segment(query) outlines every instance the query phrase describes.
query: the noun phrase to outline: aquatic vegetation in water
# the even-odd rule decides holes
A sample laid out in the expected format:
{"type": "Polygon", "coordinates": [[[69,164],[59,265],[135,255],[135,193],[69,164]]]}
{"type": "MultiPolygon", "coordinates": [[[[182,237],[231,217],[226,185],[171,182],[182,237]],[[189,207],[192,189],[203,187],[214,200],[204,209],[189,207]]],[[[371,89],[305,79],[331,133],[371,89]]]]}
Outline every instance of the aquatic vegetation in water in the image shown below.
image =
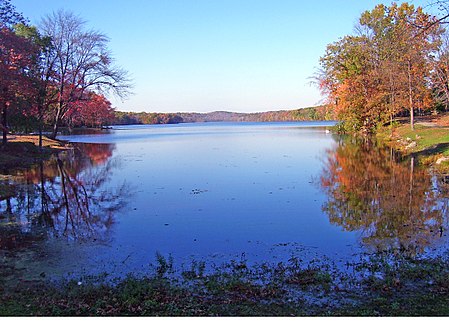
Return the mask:
{"type": "Polygon", "coordinates": [[[449,285],[449,263],[446,255],[436,258],[399,258],[392,253],[372,255],[369,260],[347,263],[351,268],[346,272],[334,270],[325,260],[306,261],[301,258],[292,258],[287,262],[249,266],[245,260],[231,261],[211,269],[207,262],[193,262],[189,270],[172,271],[172,258],[156,254],[153,270],[141,277],[130,275],[122,279],[112,280],[104,279],[105,275],[96,277],[89,276],[82,279],[58,283],[34,283],[22,284],[14,292],[1,291],[0,315],[104,315],[195,316],[244,315],[311,316],[347,315],[370,316],[389,315],[393,316],[410,315],[421,316],[448,315],[449,285]]]}

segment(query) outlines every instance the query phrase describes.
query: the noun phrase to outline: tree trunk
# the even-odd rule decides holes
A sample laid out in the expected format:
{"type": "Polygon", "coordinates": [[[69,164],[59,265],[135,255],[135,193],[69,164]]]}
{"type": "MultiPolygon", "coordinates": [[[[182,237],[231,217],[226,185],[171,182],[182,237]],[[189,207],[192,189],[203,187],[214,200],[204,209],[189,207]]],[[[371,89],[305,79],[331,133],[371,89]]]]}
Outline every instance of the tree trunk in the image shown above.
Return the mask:
{"type": "Polygon", "coordinates": [[[56,138],[59,127],[59,123],[61,111],[61,109],[62,108],[58,107],[57,112],[55,118],[55,122],[53,126],[53,130],[52,133],[51,138],[54,139],[56,138]]]}
{"type": "Polygon", "coordinates": [[[51,217],[48,205],[49,201],[49,198],[45,190],[45,184],[44,167],[44,163],[41,159],[40,164],[40,172],[41,204],[41,210],[40,223],[53,228],[54,227],[54,223],[52,217],[51,217]]]}
{"type": "Polygon", "coordinates": [[[2,132],[3,130],[2,145],[5,146],[6,146],[7,142],[7,135],[8,131],[7,126],[7,108],[6,103],[5,103],[2,110],[2,132]]]}
{"type": "Polygon", "coordinates": [[[40,103],[39,108],[39,150],[42,151],[43,147],[42,137],[43,127],[43,107],[40,103]]]}
{"type": "Polygon", "coordinates": [[[42,123],[40,123],[39,126],[39,150],[41,151],[43,150],[42,133],[43,132],[42,127],[42,123]]]}
{"type": "Polygon", "coordinates": [[[390,135],[392,138],[393,134],[393,123],[395,112],[395,91],[394,87],[393,74],[391,68],[390,69],[389,77],[390,85],[390,129],[390,135]]]}
{"type": "Polygon", "coordinates": [[[413,100],[411,94],[409,98],[410,110],[410,122],[411,130],[414,131],[414,115],[413,100]]]}

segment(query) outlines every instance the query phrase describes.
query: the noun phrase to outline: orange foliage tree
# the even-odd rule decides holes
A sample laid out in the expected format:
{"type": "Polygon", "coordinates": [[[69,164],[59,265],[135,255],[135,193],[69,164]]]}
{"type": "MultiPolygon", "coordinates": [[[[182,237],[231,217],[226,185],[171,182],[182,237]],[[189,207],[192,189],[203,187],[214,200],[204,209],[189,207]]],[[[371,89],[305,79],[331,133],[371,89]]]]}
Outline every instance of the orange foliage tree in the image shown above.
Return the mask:
{"type": "Polygon", "coordinates": [[[326,54],[320,59],[321,70],[318,76],[318,85],[334,107],[338,118],[343,121],[345,131],[371,133],[376,131],[378,126],[387,123],[400,111],[408,110],[413,129],[415,109],[427,109],[432,105],[430,79],[432,68],[431,61],[440,44],[441,26],[437,23],[435,18],[427,14],[419,7],[404,3],[400,5],[393,4],[389,7],[378,5],[372,10],[363,13],[356,28],[357,34],[353,36],[347,36],[340,40],[327,46],[326,54]]]}

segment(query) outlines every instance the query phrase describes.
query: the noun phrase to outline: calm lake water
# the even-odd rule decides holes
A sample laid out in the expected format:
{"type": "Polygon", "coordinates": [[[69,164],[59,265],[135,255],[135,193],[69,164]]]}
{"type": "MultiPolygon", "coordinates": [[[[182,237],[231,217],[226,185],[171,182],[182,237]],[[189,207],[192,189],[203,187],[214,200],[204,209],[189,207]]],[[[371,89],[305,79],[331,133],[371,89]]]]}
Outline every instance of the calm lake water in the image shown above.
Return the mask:
{"type": "MultiPolygon", "coordinates": [[[[339,265],[364,253],[392,250],[411,255],[432,253],[446,249],[448,220],[447,212],[449,188],[445,180],[414,164],[412,159],[403,160],[390,150],[353,142],[331,135],[326,129],[333,123],[313,122],[295,123],[216,123],[117,127],[101,133],[59,137],[73,142],[75,148],[29,170],[5,174],[0,187],[4,194],[0,201],[0,244],[5,270],[15,271],[15,279],[54,278],[106,272],[118,277],[130,273],[145,273],[155,261],[156,253],[172,257],[176,266],[189,266],[192,260],[220,263],[234,259],[243,259],[253,263],[286,261],[293,255],[309,259],[326,257],[339,265]]],[[[4,273],[11,279],[13,274],[4,273]]]]}

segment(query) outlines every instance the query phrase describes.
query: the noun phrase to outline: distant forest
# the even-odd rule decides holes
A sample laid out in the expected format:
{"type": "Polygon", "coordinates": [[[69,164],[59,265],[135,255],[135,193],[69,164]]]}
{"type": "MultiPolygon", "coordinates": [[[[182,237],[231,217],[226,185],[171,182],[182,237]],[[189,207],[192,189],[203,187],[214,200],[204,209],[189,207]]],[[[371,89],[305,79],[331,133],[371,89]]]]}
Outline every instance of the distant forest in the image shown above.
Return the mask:
{"type": "Polygon", "coordinates": [[[228,122],[266,122],[289,121],[306,121],[329,120],[335,119],[327,106],[318,106],[300,109],[262,112],[254,113],[238,113],[234,112],[218,111],[207,113],[158,113],[136,112],[126,112],[116,111],[113,123],[117,125],[140,124],[170,124],[183,123],[206,122],[218,122],[223,121],[228,122]]]}

